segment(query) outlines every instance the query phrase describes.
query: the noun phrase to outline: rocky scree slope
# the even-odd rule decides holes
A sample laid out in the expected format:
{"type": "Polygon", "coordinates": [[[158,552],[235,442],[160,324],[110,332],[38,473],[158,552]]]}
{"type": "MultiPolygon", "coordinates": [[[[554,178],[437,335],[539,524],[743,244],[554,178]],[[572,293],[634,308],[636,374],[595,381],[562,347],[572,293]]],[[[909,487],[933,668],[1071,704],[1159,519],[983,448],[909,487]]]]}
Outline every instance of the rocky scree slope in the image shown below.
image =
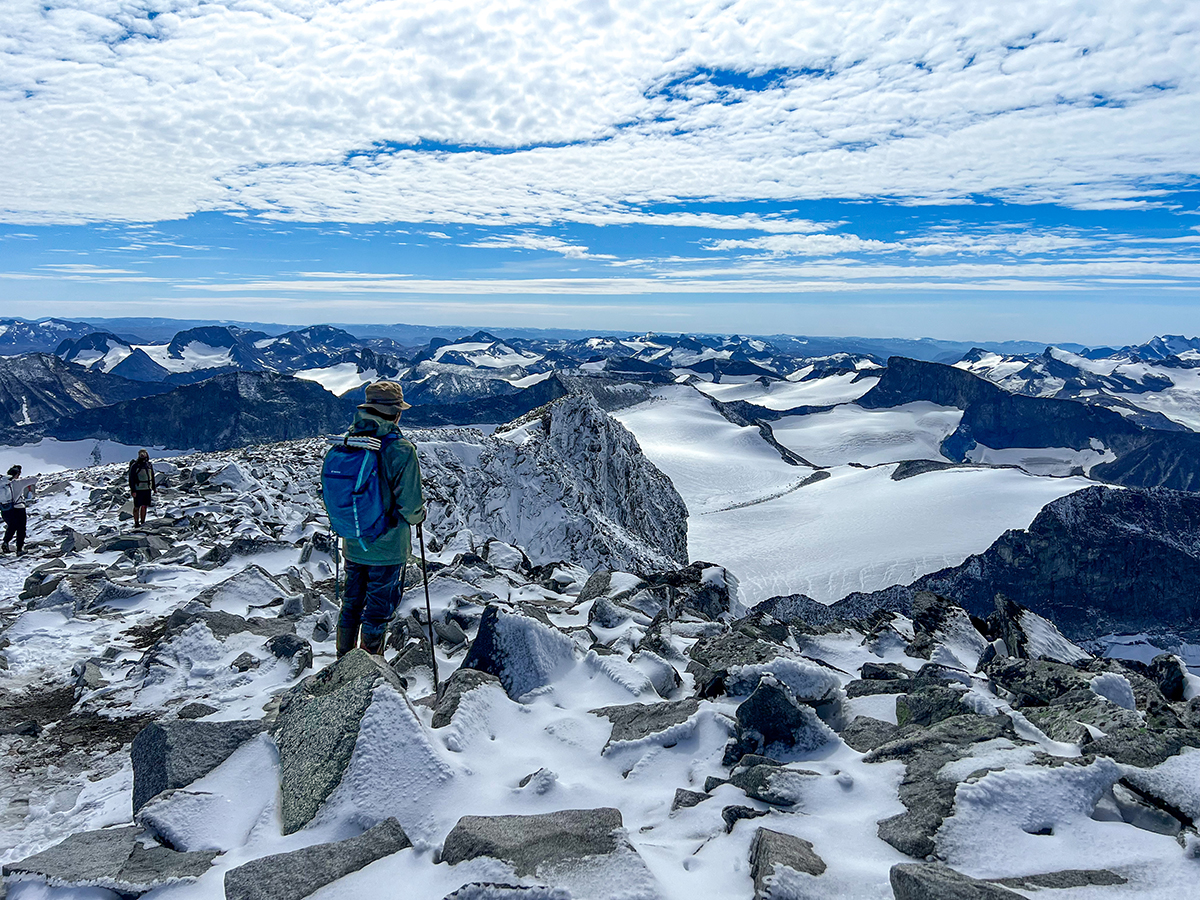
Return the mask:
{"type": "MultiPolygon", "coordinates": [[[[35,540],[42,559],[8,563],[2,578],[0,748],[4,755],[0,861],[8,891],[51,899],[128,897],[289,898],[407,893],[437,899],[1019,897],[1034,889],[1060,896],[1178,898],[1194,886],[1199,855],[1200,707],[1197,678],[1167,654],[1142,667],[1091,657],[1034,612],[1002,601],[985,622],[932,592],[913,597],[909,615],[878,610],[867,619],[833,624],[783,610],[740,617],[734,582],[719,564],[653,567],[615,563],[618,547],[599,540],[614,521],[630,536],[645,525],[632,505],[647,496],[632,441],[586,399],[570,398],[493,439],[465,429],[417,433],[430,486],[430,623],[414,570],[382,659],[357,651],[333,662],[334,582],[315,487],[322,445],[314,440],[187,457],[162,465],[158,515],[142,533],[126,531],[122,466],[103,467],[58,475],[40,510],[56,541],[35,540]],[[570,558],[540,562],[509,525],[548,510],[577,516],[569,530],[526,534],[606,562],[582,567],[570,558]],[[518,473],[484,504],[468,505],[490,464],[518,473]],[[434,691],[431,653],[442,677],[434,691]]],[[[680,529],[643,549],[642,559],[667,558],[680,529]]]]}

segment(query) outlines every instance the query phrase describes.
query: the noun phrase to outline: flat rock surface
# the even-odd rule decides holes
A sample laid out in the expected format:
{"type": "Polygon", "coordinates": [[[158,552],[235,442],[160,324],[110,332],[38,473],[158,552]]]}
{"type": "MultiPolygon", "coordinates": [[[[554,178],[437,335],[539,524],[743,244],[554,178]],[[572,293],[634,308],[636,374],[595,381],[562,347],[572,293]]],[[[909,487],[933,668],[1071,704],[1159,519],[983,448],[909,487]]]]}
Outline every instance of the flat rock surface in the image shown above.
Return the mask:
{"type": "Polygon", "coordinates": [[[1021,895],[1000,886],[968,877],[941,863],[896,864],[890,871],[890,880],[895,900],[1017,900],[1021,895]]]}
{"type": "Polygon", "coordinates": [[[412,846],[400,824],[392,817],[355,837],[333,843],[319,844],[294,851],[260,858],[226,872],[224,882],[226,900],[300,900],[322,887],[389,855],[412,846]]]}
{"type": "Polygon", "coordinates": [[[592,710],[593,714],[605,717],[612,723],[612,730],[608,741],[609,745],[620,742],[636,741],[654,734],[658,734],[684,722],[699,710],[699,701],[690,699],[651,704],[633,704],[604,707],[592,710]]]}
{"type": "Polygon", "coordinates": [[[180,853],[164,847],[143,847],[138,837],[142,830],[134,825],[75,834],[45,851],[3,867],[3,875],[37,875],[54,886],[96,885],[124,894],[137,895],[164,884],[197,878],[210,868],[215,852],[180,853]]]}
{"type": "Polygon", "coordinates": [[[617,832],[623,823],[620,811],[614,808],[563,810],[542,815],[464,816],[447,836],[442,851],[442,861],[453,865],[482,855],[510,862],[519,876],[533,874],[542,866],[566,860],[614,853],[623,843],[617,832]]]}

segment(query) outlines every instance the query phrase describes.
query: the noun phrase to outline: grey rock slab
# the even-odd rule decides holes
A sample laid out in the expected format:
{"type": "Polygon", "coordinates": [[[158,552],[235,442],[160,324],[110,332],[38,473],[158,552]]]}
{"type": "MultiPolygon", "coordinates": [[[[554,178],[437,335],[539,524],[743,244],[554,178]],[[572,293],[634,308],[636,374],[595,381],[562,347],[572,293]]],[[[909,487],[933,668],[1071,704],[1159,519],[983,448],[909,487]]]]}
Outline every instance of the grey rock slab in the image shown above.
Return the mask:
{"type": "Polygon", "coordinates": [[[259,858],[226,872],[224,882],[226,900],[301,900],[325,885],[361,869],[378,860],[412,846],[402,827],[394,818],[390,818],[355,837],[336,842],[315,845],[298,850],[259,858]]]}
{"type": "Polygon", "coordinates": [[[726,829],[726,833],[731,833],[738,821],[761,817],[769,815],[769,811],[741,805],[731,805],[723,808],[721,813],[726,829]]]}
{"type": "Polygon", "coordinates": [[[1086,745],[1085,752],[1089,755],[1106,756],[1119,763],[1142,768],[1150,768],[1158,765],[1189,747],[1200,747],[1200,731],[1189,729],[1168,729],[1158,732],[1143,728],[1123,727],[1114,730],[1086,745]]]}
{"type": "Polygon", "coordinates": [[[403,687],[398,676],[380,658],[356,648],[334,664],[309,677],[283,696],[273,732],[280,754],[283,832],[290,834],[307,824],[340,782],[353,753],[362,719],[372,701],[375,687],[385,683],[402,695],[403,687]]]}
{"type": "Polygon", "coordinates": [[[138,837],[142,830],[134,825],[75,834],[45,851],[3,867],[3,876],[36,876],[55,886],[98,886],[127,895],[140,895],[158,886],[195,879],[208,870],[216,853],[206,851],[182,853],[160,846],[144,847],[138,837]]]}
{"type": "Polygon", "coordinates": [[[683,808],[691,808],[710,798],[711,794],[687,790],[689,789],[677,788],[671,806],[672,811],[683,808]]]}
{"type": "Polygon", "coordinates": [[[624,840],[619,831],[623,824],[620,810],[612,808],[562,810],[541,815],[463,816],[448,835],[442,848],[442,861],[451,865],[484,856],[502,860],[511,864],[518,875],[532,875],[546,865],[579,858],[612,854],[622,847],[624,840]]]}
{"type": "Polygon", "coordinates": [[[989,879],[992,883],[1021,890],[1058,889],[1066,889],[1093,886],[1113,886],[1127,884],[1127,879],[1116,873],[1103,869],[1097,870],[1064,870],[1055,872],[1025,876],[989,879]]]}
{"type": "Polygon", "coordinates": [[[612,706],[593,709],[591,713],[608,719],[613,725],[606,748],[616,743],[637,741],[666,731],[685,722],[699,710],[699,701],[688,699],[651,704],[635,704],[612,706]]]}
{"type": "Polygon", "coordinates": [[[468,668],[458,668],[439,686],[437,702],[431,724],[433,728],[440,728],[449,725],[460,704],[463,695],[479,687],[491,685],[501,688],[499,679],[491,674],[468,668]]]}
{"type": "Polygon", "coordinates": [[[153,723],[142,730],[133,740],[131,750],[134,777],[133,796],[133,812],[137,811],[154,796],[165,790],[184,787],[214,769],[228,758],[241,745],[264,730],[264,723],[256,721],[211,722],[187,720],[176,720],[153,723]]]}
{"type": "Polygon", "coordinates": [[[767,900],[774,896],[770,884],[777,876],[779,867],[814,876],[820,876],[826,869],[826,864],[815,851],[811,843],[801,838],[760,827],[756,831],[751,843],[749,855],[750,871],[755,890],[755,900],[767,900]]]}
{"type": "Polygon", "coordinates": [[[898,725],[902,727],[908,724],[927,726],[963,713],[967,710],[962,705],[963,691],[951,687],[937,685],[918,688],[898,697],[896,701],[896,715],[898,725]]]}
{"type": "Polygon", "coordinates": [[[849,746],[863,754],[897,738],[900,730],[898,725],[868,716],[858,716],[845,728],[841,731],[839,736],[849,746]]]}
{"type": "Polygon", "coordinates": [[[895,900],[1016,900],[1022,896],[1003,887],[969,877],[941,863],[895,864],[890,871],[889,876],[895,900]]]}
{"type": "Polygon", "coordinates": [[[1142,728],[1142,718],[1134,711],[1125,709],[1101,697],[1089,690],[1077,690],[1062,696],[1046,707],[1027,707],[1021,710],[1023,715],[1050,738],[1057,741],[1087,743],[1092,740],[1091,732],[1084,725],[1089,725],[1106,734],[1121,728],[1142,728]]]}
{"type": "Polygon", "coordinates": [[[1014,707],[1038,706],[1048,705],[1068,692],[1088,688],[1091,679],[1081,674],[1072,666],[1060,662],[1006,658],[996,660],[987,666],[986,671],[993,684],[1012,694],[1014,707]]]}

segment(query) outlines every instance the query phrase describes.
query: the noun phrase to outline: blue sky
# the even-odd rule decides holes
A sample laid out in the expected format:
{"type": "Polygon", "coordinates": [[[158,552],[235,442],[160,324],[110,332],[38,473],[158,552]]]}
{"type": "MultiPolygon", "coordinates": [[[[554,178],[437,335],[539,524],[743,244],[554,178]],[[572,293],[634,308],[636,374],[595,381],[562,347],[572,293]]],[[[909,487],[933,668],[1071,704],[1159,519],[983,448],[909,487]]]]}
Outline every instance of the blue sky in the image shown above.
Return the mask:
{"type": "Polygon", "coordinates": [[[291,323],[326,321],[819,334],[1130,343],[1164,332],[1200,333],[1200,7],[1193,2],[938,3],[834,2],[398,2],[394,0],[77,0],[64,4],[10,0],[0,36],[0,315],[208,317],[291,323]]]}

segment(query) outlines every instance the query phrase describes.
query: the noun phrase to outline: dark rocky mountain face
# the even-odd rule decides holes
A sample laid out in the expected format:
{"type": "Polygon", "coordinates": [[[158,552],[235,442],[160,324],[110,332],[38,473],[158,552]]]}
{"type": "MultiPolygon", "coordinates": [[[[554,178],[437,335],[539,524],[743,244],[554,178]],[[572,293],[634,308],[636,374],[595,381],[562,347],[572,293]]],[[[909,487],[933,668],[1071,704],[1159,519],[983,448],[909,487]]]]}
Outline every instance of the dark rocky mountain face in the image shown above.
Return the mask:
{"type": "Polygon", "coordinates": [[[102,331],[96,331],[73,340],[68,339],[61,342],[54,351],[55,355],[69,362],[73,362],[88,368],[94,368],[107,371],[111,369],[104,365],[103,357],[113,349],[130,350],[131,346],[129,342],[114,334],[102,331]]]}
{"type": "Polygon", "coordinates": [[[52,353],[63,341],[74,340],[97,330],[94,326],[85,323],[53,318],[32,321],[16,318],[0,318],[0,355],[15,355],[39,352],[52,353]]]}
{"type": "Polygon", "coordinates": [[[510,421],[567,394],[568,390],[555,375],[520,390],[502,379],[470,379],[471,385],[459,383],[460,376],[446,376],[433,376],[429,381],[437,380],[437,385],[431,385],[424,390],[406,391],[406,399],[414,406],[404,414],[404,420],[415,425],[478,424],[497,424],[510,421]],[[487,390],[483,395],[461,390],[465,387],[487,390]],[[458,383],[447,385],[441,378],[458,383]],[[437,386],[447,388],[444,393],[438,391],[437,386]]]}
{"type": "Polygon", "coordinates": [[[246,342],[251,343],[266,365],[277,371],[292,371],[302,369],[323,367],[341,361],[340,357],[357,351],[364,343],[342,329],[321,325],[288,332],[272,337],[256,333],[244,336],[246,342]]]}
{"type": "Polygon", "coordinates": [[[1012,394],[981,378],[951,366],[892,357],[879,383],[857,402],[867,409],[891,407],[915,401],[927,401],[964,410],[959,426],[942,444],[942,452],[948,457],[962,462],[977,443],[990,448],[1067,448],[1081,450],[1101,444],[1118,455],[1117,461],[1093,466],[1091,476],[1110,483],[1139,487],[1167,487],[1179,490],[1200,490],[1200,435],[1192,432],[1141,427],[1114,411],[1069,400],[1012,394]]]}
{"type": "Polygon", "coordinates": [[[159,395],[121,402],[102,409],[85,410],[45,426],[45,433],[63,440],[106,439],[133,445],[143,444],[202,450],[213,450],[315,436],[345,430],[356,403],[332,395],[318,384],[275,373],[234,372],[221,375],[159,395]]]}
{"type": "Polygon", "coordinates": [[[161,382],[169,379],[170,373],[155,361],[140,348],[135,348],[129,355],[110,370],[110,374],[116,375],[136,381],[161,382]]]}
{"type": "Polygon", "coordinates": [[[5,438],[18,443],[64,418],[80,412],[160,392],[164,388],[82,368],[46,353],[36,353],[0,359],[0,427],[5,433],[5,438]]]}
{"type": "Polygon", "coordinates": [[[212,348],[228,348],[230,355],[230,367],[252,371],[266,368],[265,362],[260,352],[247,337],[250,333],[243,333],[231,327],[214,325],[194,328],[177,333],[168,345],[168,356],[174,359],[183,359],[190,345],[199,345],[212,348]]]}
{"type": "Polygon", "coordinates": [[[1104,634],[1170,631],[1183,636],[1200,634],[1200,494],[1163,489],[1116,489],[1097,485],[1047,504],[1027,530],[1008,530],[986,552],[969,557],[963,564],[925,576],[912,583],[867,594],[852,594],[829,608],[851,618],[878,608],[908,610],[917,593],[927,590],[953,599],[973,614],[983,616],[989,613],[999,592],[1043,616],[1052,619],[1067,636],[1080,641],[1104,634]]]}

